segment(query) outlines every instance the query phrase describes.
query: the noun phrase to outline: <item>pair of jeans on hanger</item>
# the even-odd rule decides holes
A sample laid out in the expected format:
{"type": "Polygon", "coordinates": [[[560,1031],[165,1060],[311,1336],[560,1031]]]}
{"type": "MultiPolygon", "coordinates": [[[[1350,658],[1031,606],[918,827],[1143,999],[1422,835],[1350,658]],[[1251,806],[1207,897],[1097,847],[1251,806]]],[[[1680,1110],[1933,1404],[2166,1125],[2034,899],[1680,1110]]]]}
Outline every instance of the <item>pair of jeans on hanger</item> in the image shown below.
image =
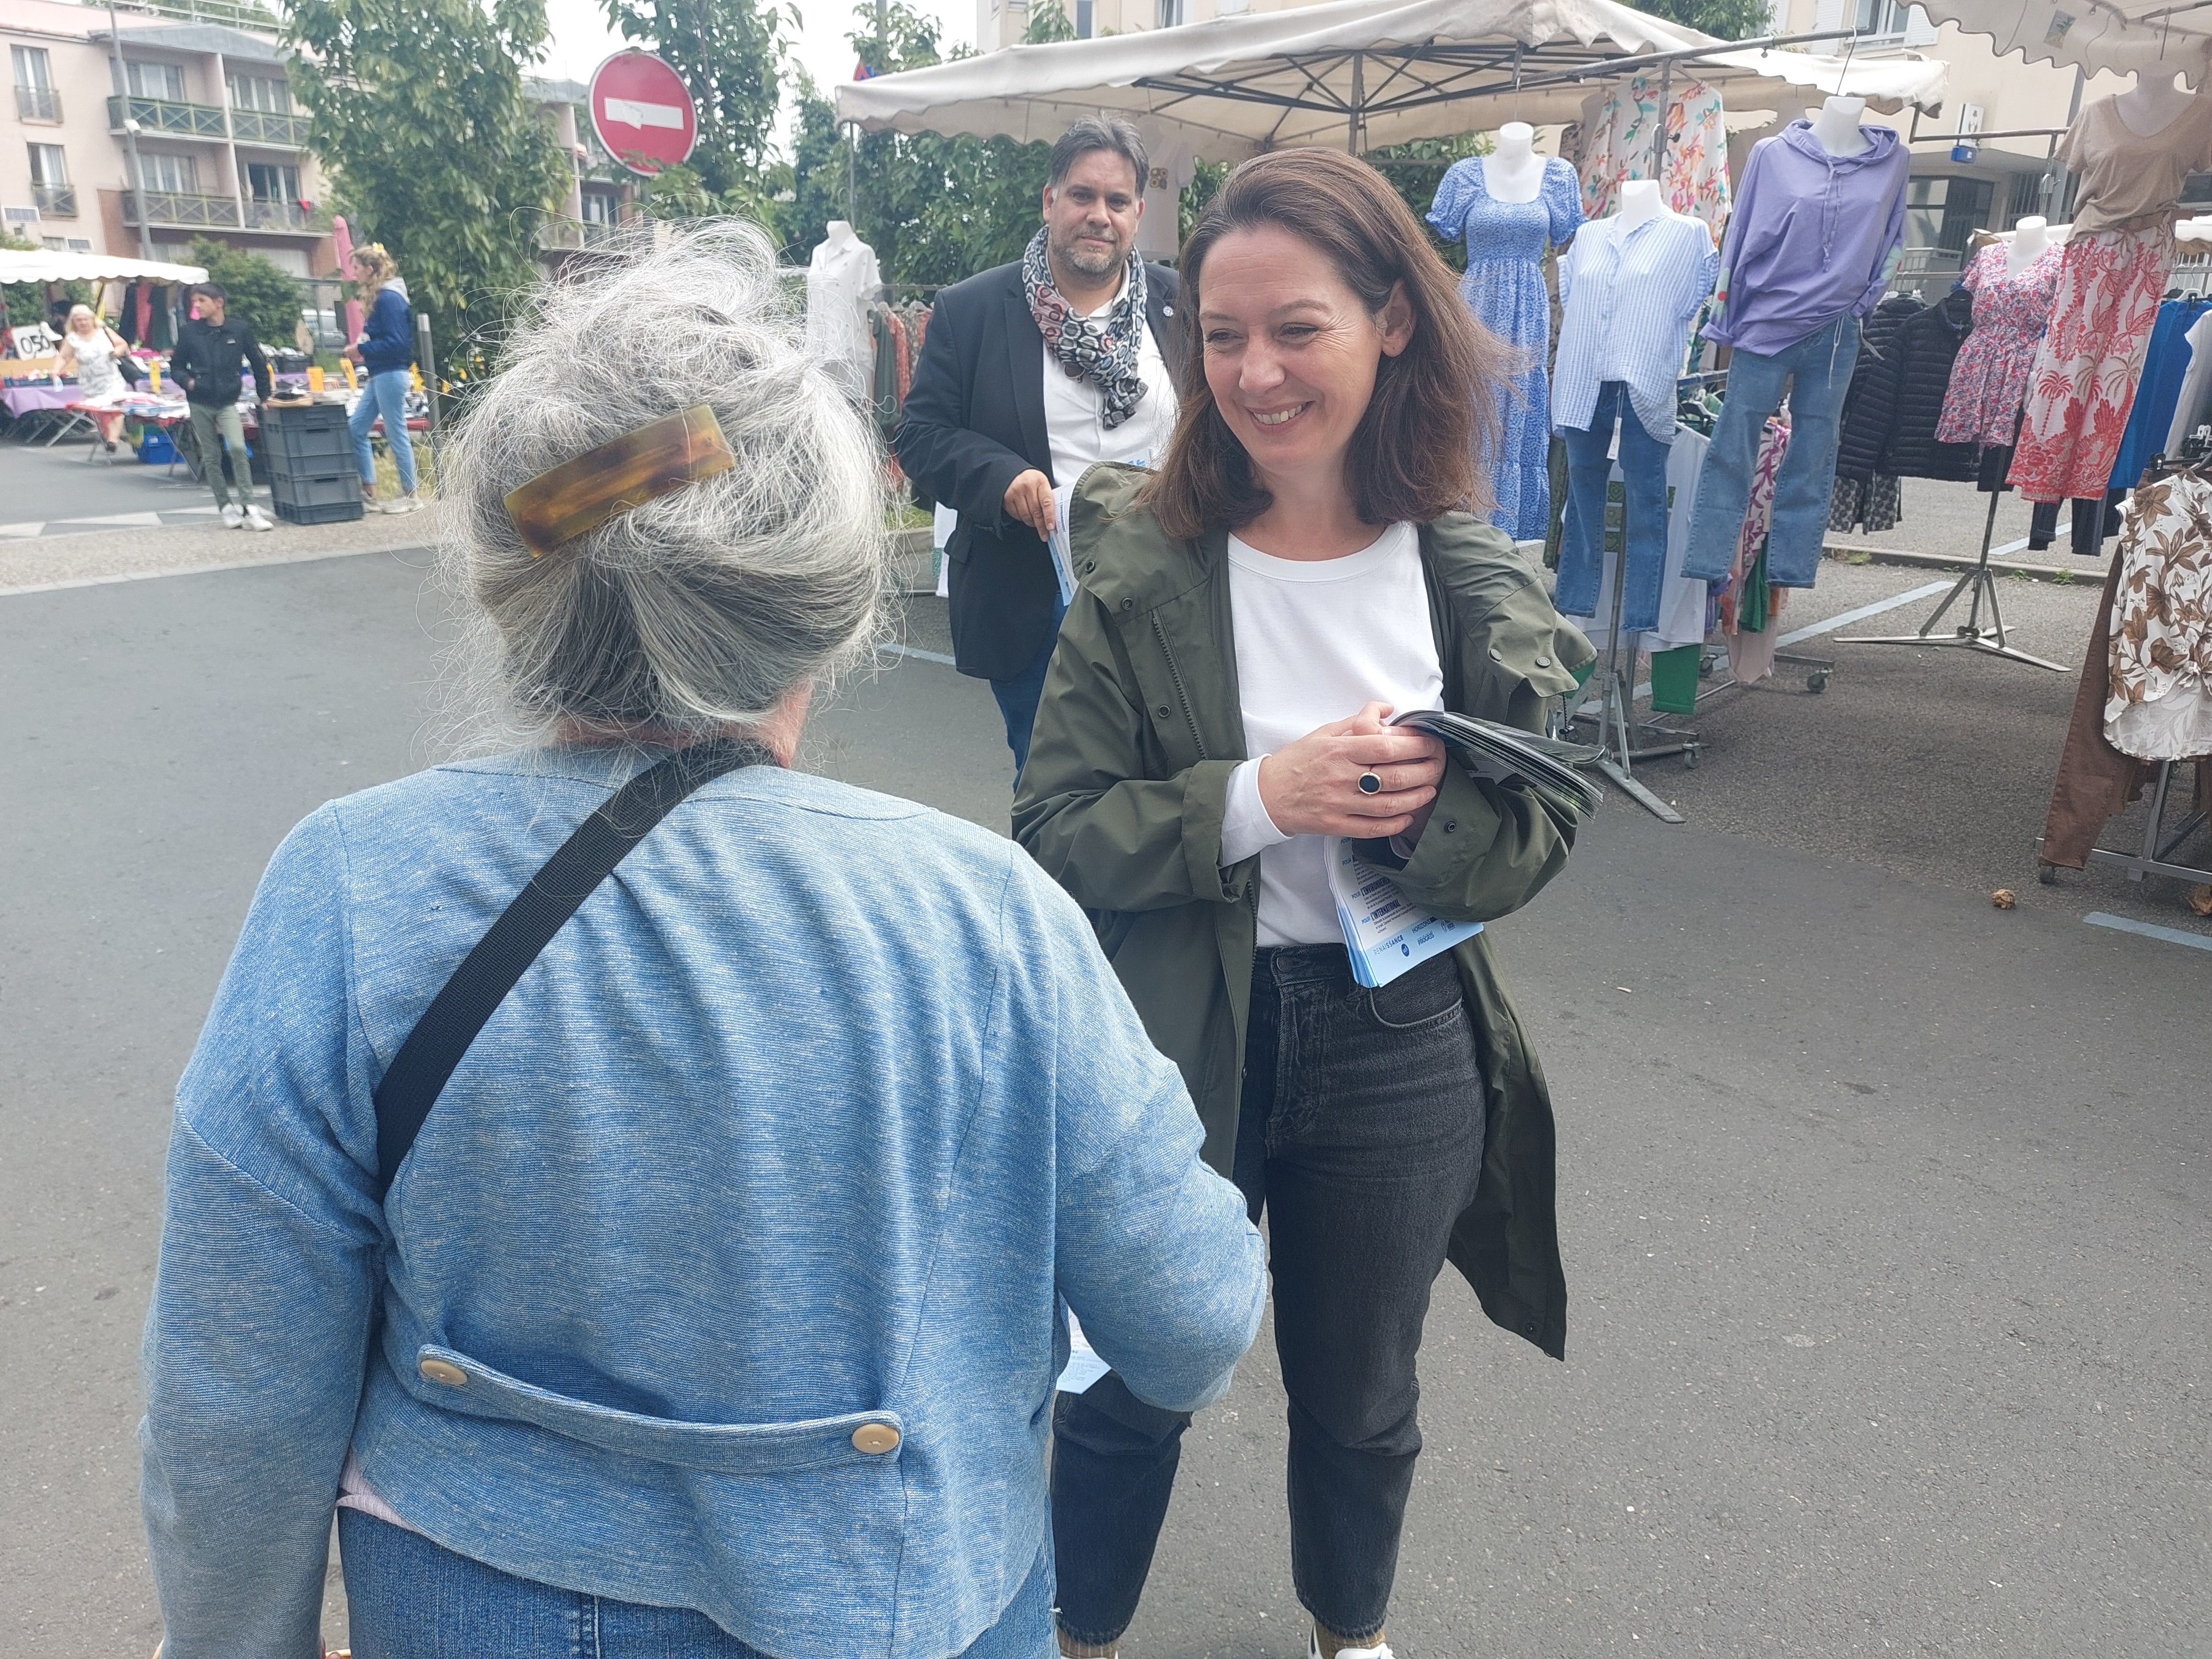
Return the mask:
{"type": "MultiPolygon", "coordinates": [[[[1262,947],[1255,953],[1234,1176],[1254,1220],[1268,1216],[1277,1350],[1289,1406],[1288,1490],[1293,1584],[1301,1603],[1333,1634],[1361,1644],[1385,1625],[1408,1496],[1420,1444],[1415,1362],[1429,1302],[1455,1221],[1473,1199],[1484,1155],[1486,1082],[1455,956],[1435,957],[1378,990],[1357,986],[1341,945],[1262,947]]],[[[1170,1501],[1188,1417],[1146,1404],[1109,1370],[1083,1393],[1056,1397],[1052,1490],[1060,1629],[1086,1644],[1115,1642],[1133,1620],[1170,1501]]]]}
{"type": "MultiPolygon", "coordinates": [[[[1589,428],[1559,429],[1568,456],[1569,496],[1563,529],[1556,596],[1557,609],[1571,617],[1595,617],[1601,589],[1606,502],[1616,424],[1619,431],[1618,459],[1625,481],[1621,628],[1627,632],[1650,632],[1658,626],[1667,538],[1666,467],[1672,443],[1650,435],[1634,411],[1625,382],[1601,383],[1589,428]]],[[[1598,617],[1601,627],[1610,626],[1610,617],[1598,617]]]]}
{"type": "Polygon", "coordinates": [[[1779,409],[1786,384],[1790,408],[1790,442],[1778,474],[1767,541],[1768,577],[1775,586],[1812,587],[1824,545],[1840,429],[1840,413],[1856,362],[1861,329],[1858,318],[1845,314],[1772,356],[1736,349],[1730,361],[1726,398],[1701,470],[1682,574],[1688,579],[1719,580],[1727,576],[1735,562],[1765,423],[1779,409]]]}

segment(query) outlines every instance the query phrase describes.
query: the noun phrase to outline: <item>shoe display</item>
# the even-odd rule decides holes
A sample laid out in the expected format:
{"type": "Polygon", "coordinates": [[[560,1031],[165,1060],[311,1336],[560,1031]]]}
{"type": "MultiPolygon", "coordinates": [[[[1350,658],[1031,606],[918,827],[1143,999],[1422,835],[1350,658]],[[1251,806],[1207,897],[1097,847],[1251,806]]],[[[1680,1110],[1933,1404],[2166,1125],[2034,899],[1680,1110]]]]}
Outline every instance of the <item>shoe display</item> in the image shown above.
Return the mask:
{"type": "Polygon", "coordinates": [[[242,527],[245,522],[245,512],[237,503],[226,503],[221,507],[220,517],[224,526],[234,529],[242,527]]]}
{"type": "Polygon", "coordinates": [[[250,505],[244,511],[244,527],[253,532],[266,532],[273,530],[275,526],[274,521],[263,513],[258,506],[250,505]]]}

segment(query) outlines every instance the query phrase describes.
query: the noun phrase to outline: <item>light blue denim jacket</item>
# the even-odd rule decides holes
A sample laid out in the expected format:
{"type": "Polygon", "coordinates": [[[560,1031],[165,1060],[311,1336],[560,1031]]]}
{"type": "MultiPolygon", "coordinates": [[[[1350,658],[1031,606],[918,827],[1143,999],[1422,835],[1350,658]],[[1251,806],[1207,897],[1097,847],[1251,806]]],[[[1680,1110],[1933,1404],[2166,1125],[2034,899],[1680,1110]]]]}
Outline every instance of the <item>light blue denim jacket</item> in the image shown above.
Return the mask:
{"type": "Polygon", "coordinates": [[[269,867],[179,1093],[159,1273],[146,1335],[143,1500],[170,1659],[299,1659],[314,1646],[331,1516],[349,1445],[376,1492],[432,1540],[510,1573],[622,1600],[699,1608],[745,1643],[789,1659],[940,1659],[989,1629],[1036,1563],[1048,1533],[1043,1455],[1054,1383],[1068,1351],[1061,1298],[1138,1395],[1182,1409],[1216,1398],[1256,1329],[1265,1294],[1261,1248],[1236,1190],[1199,1162],[1200,1125],[1176,1068],[1153,1050],[1076,907],[1011,842],[913,804],[772,768],[729,774],[674,811],[570,921],[477,1038],[380,1207],[372,1090],[428,1000],[526,878],[641,757],[578,750],[439,769],[324,806],[293,831],[269,867]],[[896,1449],[869,1455],[852,1440],[869,1423],[898,1430],[896,1449]],[[424,1375],[425,1358],[459,1369],[458,1386],[424,1375]]]}

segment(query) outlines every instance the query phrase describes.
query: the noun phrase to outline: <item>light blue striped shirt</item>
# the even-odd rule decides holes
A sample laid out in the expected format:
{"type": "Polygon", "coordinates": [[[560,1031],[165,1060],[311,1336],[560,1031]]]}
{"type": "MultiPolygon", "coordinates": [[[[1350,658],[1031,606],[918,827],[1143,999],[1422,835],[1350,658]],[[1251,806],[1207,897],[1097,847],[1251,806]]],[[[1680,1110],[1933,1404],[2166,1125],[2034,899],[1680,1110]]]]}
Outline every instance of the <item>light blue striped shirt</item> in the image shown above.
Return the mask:
{"type": "Polygon", "coordinates": [[[1588,428],[1601,386],[1609,380],[1624,382],[1638,421],[1651,437],[1667,440],[1674,432],[1675,385],[1684,362],[1688,326],[1714,286],[1719,259],[1708,228],[1696,218],[1663,211],[1624,234],[1619,216],[1587,223],[1560,264],[1558,280],[1564,312],[1553,374],[1552,410],[1555,428],[1588,428]]]}

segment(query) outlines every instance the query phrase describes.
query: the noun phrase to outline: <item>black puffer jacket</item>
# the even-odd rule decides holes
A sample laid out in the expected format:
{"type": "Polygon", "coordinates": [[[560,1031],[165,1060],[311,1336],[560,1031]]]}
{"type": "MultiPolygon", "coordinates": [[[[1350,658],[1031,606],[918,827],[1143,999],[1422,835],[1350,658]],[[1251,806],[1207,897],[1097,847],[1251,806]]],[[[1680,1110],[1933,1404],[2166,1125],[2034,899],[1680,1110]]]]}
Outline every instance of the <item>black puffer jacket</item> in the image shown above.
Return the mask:
{"type": "MultiPolygon", "coordinates": [[[[1863,356],[1847,400],[1846,432],[1859,440],[1848,458],[1855,471],[1846,471],[1844,452],[1839,446],[1838,476],[1863,477],[1874,474],[1965,481],[1975,477],[1978,447],[1970,444],[1940,444],[1934,436],[1958,353],[1972,326],[1972,295],[1960,288],[1931,307],[1917,307],[1907,313],[1869,367],[1863,356]]],[[[1879,312],[1897,302],[1886,301],[1879,312]]]]}
{"type": "Polygon", "coordinates": [[[1925,308],[1917,296],[1900,295],[1884,299],[1865,321],[1852,380],[1843,409],[1836,471],[1838,477],[1863,481],[1883,470],[1879,464],[1887,441],[1896,386],[1894,345],[1905,324],[1925,308]]]}

